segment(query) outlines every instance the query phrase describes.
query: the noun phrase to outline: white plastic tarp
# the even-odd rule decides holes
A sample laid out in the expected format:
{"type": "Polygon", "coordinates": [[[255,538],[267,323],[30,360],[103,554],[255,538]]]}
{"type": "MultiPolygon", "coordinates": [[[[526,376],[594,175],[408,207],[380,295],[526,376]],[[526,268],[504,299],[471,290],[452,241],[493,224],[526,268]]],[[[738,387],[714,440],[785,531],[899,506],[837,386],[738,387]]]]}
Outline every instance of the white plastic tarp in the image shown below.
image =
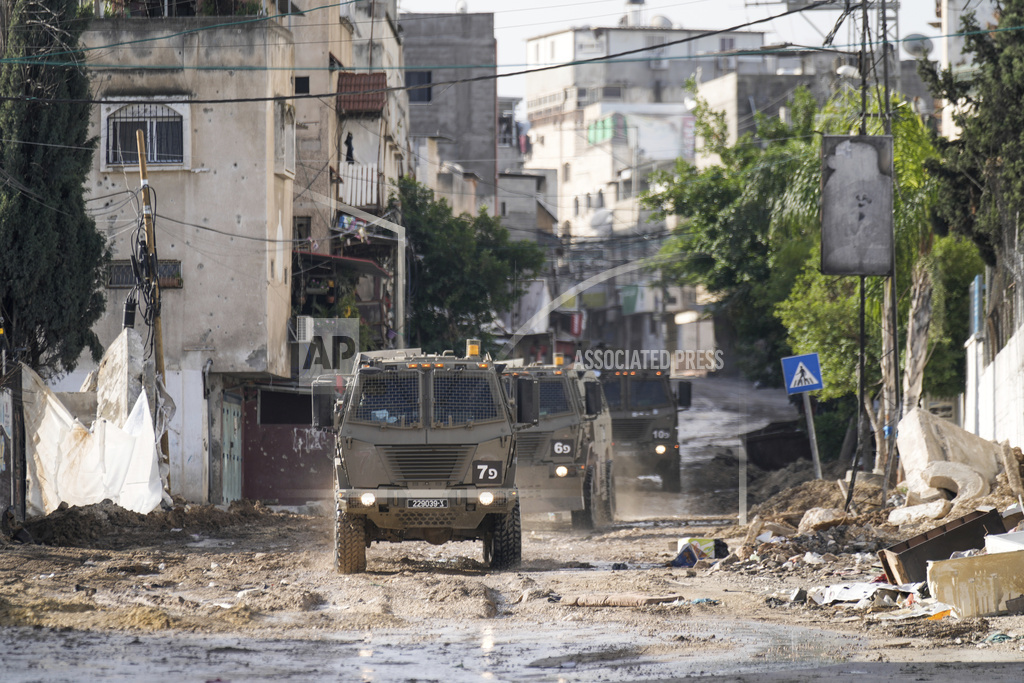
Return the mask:
{"type": "Polygon", "coordinates": [[[152,418],[145,392],[139,396],[123,428],[103,419],[96,420],[91,430],[78,422],[35,373],[26,367],[22,378],[26,389],[25,418],[29,452],[27,460],[28,489],[27,511],[33,515],[50,513],[63,502],[73,505],[95,504],[107,499],[127,509],[141,513],[151,512],[161,501],[162,491],[152,418]]]}

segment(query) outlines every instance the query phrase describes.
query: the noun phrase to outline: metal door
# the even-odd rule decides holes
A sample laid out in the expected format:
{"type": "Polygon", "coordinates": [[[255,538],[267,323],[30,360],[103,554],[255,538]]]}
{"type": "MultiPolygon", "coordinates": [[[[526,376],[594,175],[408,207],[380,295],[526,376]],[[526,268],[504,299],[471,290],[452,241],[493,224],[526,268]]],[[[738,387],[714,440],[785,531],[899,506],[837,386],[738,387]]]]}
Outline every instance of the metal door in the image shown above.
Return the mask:
{"type": "Polygon", "coordinates": [[[225,395],[222,410],[222,501],[226,503],[242,498],[242,413],[241,398],[230,395],[225,395]]]}

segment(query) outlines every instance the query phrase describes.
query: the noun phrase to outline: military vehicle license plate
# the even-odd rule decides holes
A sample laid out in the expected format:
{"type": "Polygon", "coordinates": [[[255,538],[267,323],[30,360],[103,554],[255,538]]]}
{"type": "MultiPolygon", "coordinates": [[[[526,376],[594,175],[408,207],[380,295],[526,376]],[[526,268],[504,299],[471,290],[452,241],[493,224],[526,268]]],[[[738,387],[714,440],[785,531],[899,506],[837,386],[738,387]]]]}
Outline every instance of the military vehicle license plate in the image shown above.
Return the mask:
{"type": "Polygon", "coordinates": [[[448,500],[444,499],[409,499],[407,502],[407,508],[426,508],[431,509],[448,508],[448,500]]]}

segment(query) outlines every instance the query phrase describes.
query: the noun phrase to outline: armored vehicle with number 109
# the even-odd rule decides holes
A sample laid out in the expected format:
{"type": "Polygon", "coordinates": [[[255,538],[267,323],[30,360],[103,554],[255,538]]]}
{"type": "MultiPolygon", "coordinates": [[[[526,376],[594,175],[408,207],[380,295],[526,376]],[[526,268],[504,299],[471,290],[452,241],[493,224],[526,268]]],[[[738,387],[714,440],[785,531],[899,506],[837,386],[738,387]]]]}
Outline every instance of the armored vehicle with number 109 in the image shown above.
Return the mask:
{"type": "Polygon", "coordinates": [[[482,540],[484,560],[494,569],[512,568],[521,561],[521,527],[514,452],[518,429],[537,420],[537,381],[520,379],[511,398],[501,385],[500,367],[478,356],[458,358],[452,355],[425,355],[415,350],[364,353],[357,358],[355,372],[340,393],[328,384],[314,385],[314,423],[324,423],[330,413],[337,443],[334,468],[336,500],[335,569],[345,575],[366,570],[366,550],[375,541],[397,542],[419,540],[437,545],[451,541],[482,540]]]}
{"type": "Polygon", "coordinates": [[[681,491],[681,464],[677,429],[678,421],[678,408],[690,406],[689,383],[680,382],[677,396],[673,395],[667,371],[643,369],[632,371],[604,371],[600,378],[611,412],[614,449],[619,474],[634,476],[660,476],[663,491],[676,492],[681,491]]]}

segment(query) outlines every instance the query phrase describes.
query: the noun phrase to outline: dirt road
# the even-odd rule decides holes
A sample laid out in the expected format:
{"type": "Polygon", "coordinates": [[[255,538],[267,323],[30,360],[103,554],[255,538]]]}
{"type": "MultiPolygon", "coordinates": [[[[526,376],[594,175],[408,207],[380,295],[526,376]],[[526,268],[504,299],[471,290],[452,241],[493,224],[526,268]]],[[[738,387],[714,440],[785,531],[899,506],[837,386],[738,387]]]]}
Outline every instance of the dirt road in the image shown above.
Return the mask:
{"type": "MultiPolygon", "coordinates": [[[[341,577],[332,572],[332,519],[313,510],[277,511],[244,502],[231,507],[185,506],[140,516],[108,504],[58,511],[28,527],[36,540],[47,545],[0,543],[0,657],[3,682],[40,681],[607,681],[670,680],[691,676],[731,681],[818,681],[825,677],[854,681],[1021,681],[1024,668],[1024,617],[886,621],[889,609],[856,610],[789,602],[789,596],[799,588],[874,579],[881,571],[871,553],[899,531],[872,526],[870,514],[832,532],[800,541],[826,558],[819,564],[766,556],[715,568],[671,568],[679,537],[721,537],[735,550],[746,531],[718,509],[698,517],[693,497],[661,493],[636,481],[620,491],[620,520],[610,528],[583,533],[550,516],[525,519],[523,567],[495,574],[483,567],[479,543],[373,545],[365,574],[341,577]]],[[[730,509],[736,492],[718,491],[722,509],[730,509]]],[[[819,490],[806,484],[803,495],[819,490]]]]}
{"type": "Polygon", "coordinates": [[[550,522],[535,522],[524,537],[524,566],[515,572],[489,573],[479,561],[479,544],[374,546],[366,575],[338,576],[331,571],[330,520],[324,517],[276,513],[238,505],[232,513],[197,507],[131,526],[128,512],[105,519],[112,505],[70,510],[53,527],[91,535],[84,548],[10,545],[0,549],[0,633],[6,681],[260,681],[267,680],[436,681],[522,680],[553,681],[665,680],[688,675],[724,675],[733,680],[758,680],[775,671],[783,681],[822,676],[822,668],[858,680],[889,680],[903,672],[917,680],[966,680],[979,672],[950,666],[955,662],[981,662],[987,680],[1019,680],[1024,658],[1018,641],[984,644],[992,632],[1024,633],[1021,617],[966,622],[920,621],[893,627],[868,615],[848,621],[852,612],[769,601],[801,587],[873,578],[878,569],[844,554],[832,565],[755,571],[738,564],[725,571],[668,568],[680,536],[715,535],[724,528],[657,518],[584,534],[550,522]],[[577,598],[602,595],[670,601],[660,605],[601,607],[571,605],[577,598]]]}

